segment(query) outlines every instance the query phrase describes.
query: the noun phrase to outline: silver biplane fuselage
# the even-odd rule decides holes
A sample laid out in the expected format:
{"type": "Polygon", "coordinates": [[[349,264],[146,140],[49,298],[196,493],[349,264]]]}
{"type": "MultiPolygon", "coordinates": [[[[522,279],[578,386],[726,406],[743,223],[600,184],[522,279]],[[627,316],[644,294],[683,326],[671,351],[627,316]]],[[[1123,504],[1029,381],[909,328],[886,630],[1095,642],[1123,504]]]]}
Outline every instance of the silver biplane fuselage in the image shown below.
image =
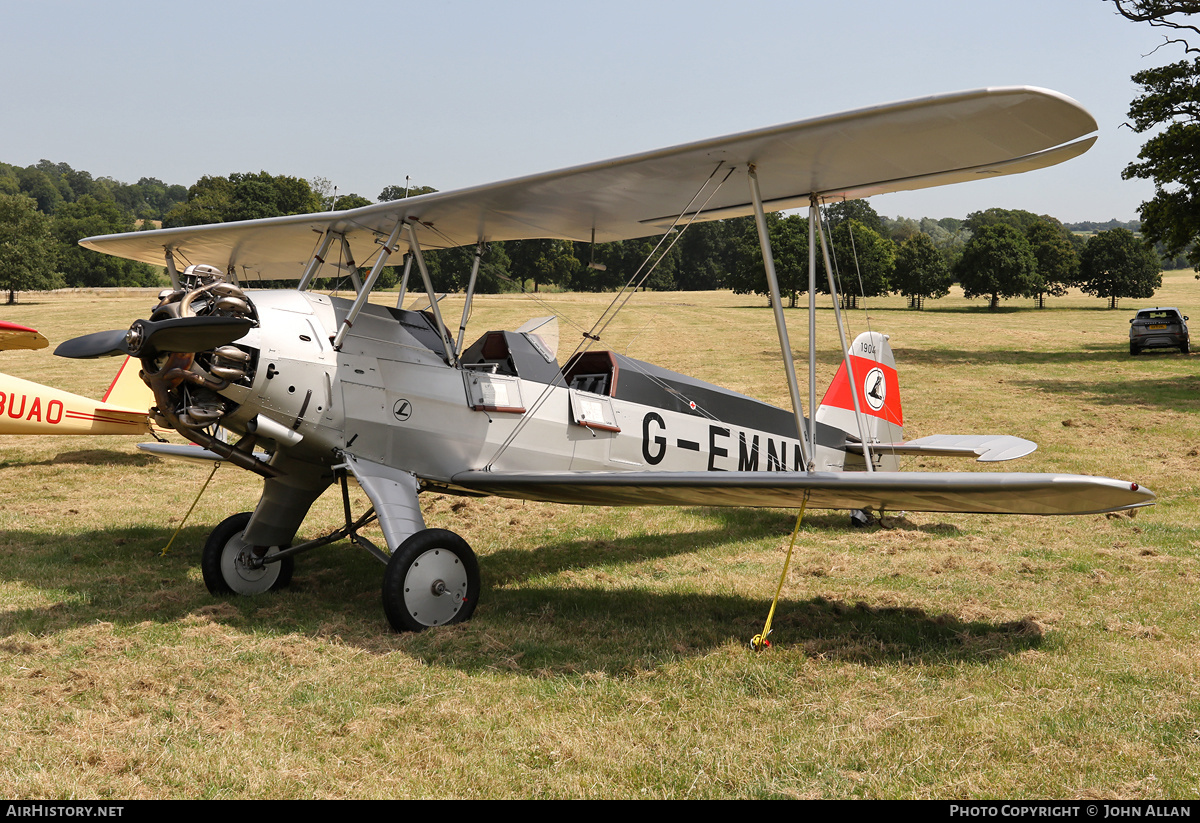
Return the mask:
{"type": "MultiPolygon", "coordinates": [[[[455,482],[464,472],[805,471],[793,414],[756,400],[607,350],[588,352],[572,360],[564,370],[537,332],[489,331],[450,365],[452,343],[441,338],[430,314],[372,305],[359,314],[338,351],[331,342],[345,318],[351,301],[318,294],[293,291],[262,291],[249,293],[260,323],[236,343],[252,355],[253,369],[218,392],[232,408],[219,418],[220,425],[240,434],[252,434],[272,451],[283,449],[294,476],[297,461],[312,465],[300,475],[311,492],[322,490],[334,479],[333,466],[348,464],[354,476],[386,475],[385,466],[414,479],[402,481],[412,492],[407,518],[420,521],[415,492],[422,487],[476,494],[455,482]]],[[[265,546],[290,544],[303,516],[298,499],[292,497],[297,518],[270,517],[251,521],[246,540],[265,546]]],[[[846,432],[820,424],[815,454],[820,471],[841,471],[846,463],[846,432]]],[[[386,529],[388,536],[400,541],[409,536],[403,529],[386,529]]],[[[876,464],[895,461],[890,455],[877,455],[876,464]]],[[[390,508],[405,508],[397,497],[390,508]]]]}

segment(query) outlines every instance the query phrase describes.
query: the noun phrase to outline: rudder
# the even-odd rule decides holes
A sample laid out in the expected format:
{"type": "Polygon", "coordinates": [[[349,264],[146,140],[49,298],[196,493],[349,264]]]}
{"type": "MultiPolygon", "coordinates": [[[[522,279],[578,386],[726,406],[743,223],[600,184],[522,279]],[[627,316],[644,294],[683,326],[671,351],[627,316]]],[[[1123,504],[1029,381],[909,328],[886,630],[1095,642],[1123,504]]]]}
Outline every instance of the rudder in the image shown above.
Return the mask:
{"type": "MultiPolygon", "coordinates": [[[[849,349],[849,358],[857,385],[859,408],[864,417],[864,425],[869,443],[896,443],[903,440],[903,415],[896,367],[888,336],[879,332],[860,333],[849,349]]],[[[844,360],[840,365],[816,412],[816,421],[840,429],[856,441],[860,438],[860,427],[855,418],[854,402],[849,375],[844,360]]],[[[876,468],[887,471],[899,470],[898,460],[894,455],[873,453],[876,468]]],[[[865,463],[860,456],[848,454],[845,466],[846,470],[865,469],[865,463]]]]}

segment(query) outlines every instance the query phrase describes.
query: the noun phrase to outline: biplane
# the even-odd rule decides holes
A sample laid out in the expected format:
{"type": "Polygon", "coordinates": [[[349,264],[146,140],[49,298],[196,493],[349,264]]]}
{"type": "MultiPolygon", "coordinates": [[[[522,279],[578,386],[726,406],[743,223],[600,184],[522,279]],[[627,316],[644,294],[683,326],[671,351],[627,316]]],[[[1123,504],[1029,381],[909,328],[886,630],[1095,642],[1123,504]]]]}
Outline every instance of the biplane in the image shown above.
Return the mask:
{"type": "Polygon", "coordinates": [[[80,241],[88,249],[166,267],[173,283],[145,319],[64,342],[55,353],[79,359],[124,354],[136,359],[154,398],[153,422],[182,433],[193,445],[144,444],[156,454],[232,463],[264,478],[257,508],[228,517],[209,535],[200,560],[206,585],[213,593],[259,594],[287,585],[299,553],[347,538],[385,562],[382,605],[395,630],[417,630],[466,620],[475,611],[480,589],[479,563],[466,541],[450,530],[426,528],[417,496],[424,491],[598,505],[700,505],[1044,514],[1105,512],[1151,505],[1155,495],[1135,482],[1069,474],[899,471],[899,455],[957,454],[991,462],[1026,455],[1035,445],[1012,436],[936,436],[905,442],[896,367],[887,336],[871,331],[848,343],[838,314],[844,360],[819,405],[813,374],[817,248],[828,257],[819,206],[826,202],[1033,171],[1075,158],[1093,145],[1096,122],[1078,103],[1058,93],[1029,87],[1006,87],[947,94],[821,117],[511,180],[335,212],[102,236],[80,241]],[[792,407],[788,410],[601,348],[596,327],[562,363],[556,355],[556,324],[543,318],[514,330],[488,330],[468,344],[464,336],[482,250],[487,242],[543,238],[601,242],[657,235],[676,236],[694,221],[753,215],[757,223],[792,407]],[[803,404],[774,269],[764,213],[804,207],[810,208],[808,417],[803,404]],[[423,255],[425,250],[474,246],[475,261],[457,334],[442,315],[423,255]],[[342,487],[346,524],[328,535],[297,543],[295,538],[313,502],[335,483],[342,487]],[[368,301],[385,266],[402,262],[404,272],[396,308],[368,301]],[[354,299],[315,293],[314,279],[334,275],[353,282],[354,299]],[[427,304],[421,311],[402,307],[410,276],[420,278],[427,304]],[[346,487],[356,481],[371,502],[368,512],[355,516],[346,487]],[[378,547],[358,532],[377,519],[387,545],[378,547]],[[251,290],[267,281],[296,280],[295,289],[251,290]]]}

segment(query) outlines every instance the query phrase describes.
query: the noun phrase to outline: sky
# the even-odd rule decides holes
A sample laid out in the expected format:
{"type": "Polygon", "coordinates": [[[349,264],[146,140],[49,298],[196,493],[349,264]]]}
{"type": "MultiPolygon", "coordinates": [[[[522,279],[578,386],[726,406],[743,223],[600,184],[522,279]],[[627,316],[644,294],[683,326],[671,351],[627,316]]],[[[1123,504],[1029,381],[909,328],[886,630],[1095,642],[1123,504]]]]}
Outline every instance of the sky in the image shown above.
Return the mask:
{"type": "Polygon", "coordinates": [[[1029,174],[870,199],[877,212],[892,217],[959,217],[990,207],[1024,209],[1070,222],[1136,219],[1138,205],[1154,194],[1150,182],[1121,180],[1121,173],[1145,140],[1124,126],[1136,71],[1183,59],[1182,48],[1164,47],[1162,31],[1124,20],[1103,0],[861,0],[856,3],[652,0],[595,2],[346,0],[330,2],[245,0],[153,4],[120,0],[0,0],[0,75],[7,79],[0,119],[0,161],[24,167],[44,158],[128,183],[146,176],[189,186],[201,176],[258,171],[331,180],[341,194],[357,193],[374,201],[384,186],[412,182],[449,190],[896,100],[988,86],[1035,85],[1062,92],[1083,104],[1100,123],[1098,144],[1080,159],[1029,174]]]}

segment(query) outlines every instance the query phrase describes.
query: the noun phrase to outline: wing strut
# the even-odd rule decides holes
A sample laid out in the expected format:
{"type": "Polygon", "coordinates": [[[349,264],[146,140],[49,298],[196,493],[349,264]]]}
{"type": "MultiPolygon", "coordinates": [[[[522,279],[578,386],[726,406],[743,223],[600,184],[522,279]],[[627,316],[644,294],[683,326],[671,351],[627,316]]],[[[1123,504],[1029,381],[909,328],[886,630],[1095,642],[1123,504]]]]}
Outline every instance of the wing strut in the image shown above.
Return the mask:
{"type": "Polygon", "coordinates": [[[462,353],[466,325],[469,315],[482,255],[484,251],[484,243],[482,237],[477,243],[470,277],[465,297],[465,302],[461,318],[455,350],[457,355],[462,353]]]}
{"type": "MultiPolygon", "coordinates": [[[[768,284],[771,292],[771,301],[796,422],[798,439],[801,445],[802,459],[808,471],[813,470],[812,447],[814,433],[810,430],[806,443],[803,411],[791,348],[788,336],[765,215],[755,166],[751,163],[748,176],[755,216],[768,284]]],[[[810,362],[810,376],[813,370],[810,362]]],[[[810,398],[810,405],[815,401],[810,398]]]]}
{"type": "Polygon", "coordinates": [[[177,291],[181,288],[180,283],[179,274],[175,264],[174,255],[168,247],[165,254],[166,266],[169,278],[173,289],[177,291]]]}
{"type": "Polygon", "coordinates": [[[447,363],[452,366],[457,365],[457,355],[448,341],[451,341],[439,309],[439,302],[432,284],[415,231],[412,223],[403,223],[407,228],[410,252],[415,259],[423,280],[440,335],[443,341],[447,341],[445,346],[447,363]]]}
{"type": "Polygon", "coordinates": [[[810,223],[816,223],[816,231],[819,236],[823,260],[827,274],[840,341],[843,359],[851,387],[851,394],[855,416],[859,431],[867,472],[875,471],[871,454],[865,418],[861,410],[857,382],[847,344],[844,326],[834,274],[831,264],[827,245],[825,228],[822,223],[819,205],[814,205],[811,209],[810,223]]]}
{"type": "Polygon", "coordinates": [[[413,256],[410,252],[405,255],[403,272],[401,278],[396,307],[398,309],[402,309],[404,300],[406,296],[408,281],[413,261],[413,256]]]}
{"type": "Polygon", "coordinates": [[[358,290],[358,294],[333,342],[333,349],[339,351],[354,321],[368,300],[371,292],[381,274],[389,256],[396,248],[397,241],[402,228],[408,224],[402,220],[397,222],[387,241],[382,247],[367,280],[358,290]]]}
{"type": "Polygon", "coordinates": [[[326,230],[323,234],[318,247],[310,259],[302,276],[297,286],[297,291],[304,291],[309,288],[319,268],[324,264],[327,253],[333,239],[334,233],[330,230],[326,230]]]}

